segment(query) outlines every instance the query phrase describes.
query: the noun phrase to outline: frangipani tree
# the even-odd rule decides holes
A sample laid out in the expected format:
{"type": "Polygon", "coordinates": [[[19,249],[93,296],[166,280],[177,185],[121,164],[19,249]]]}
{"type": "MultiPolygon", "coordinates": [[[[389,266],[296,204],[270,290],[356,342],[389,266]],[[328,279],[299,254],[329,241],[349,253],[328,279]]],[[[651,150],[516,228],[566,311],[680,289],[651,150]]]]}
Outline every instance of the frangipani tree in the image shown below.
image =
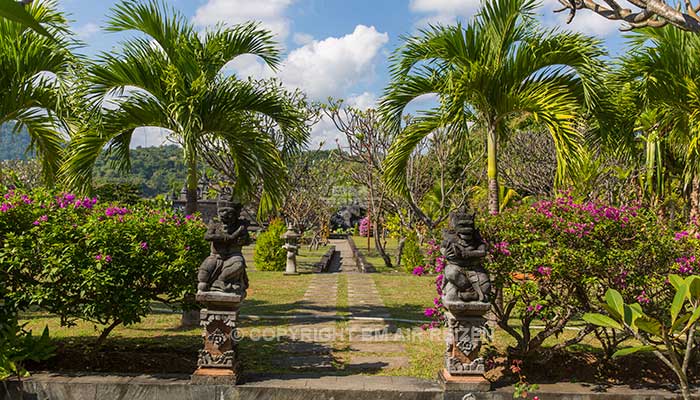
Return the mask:
{"type": "Polygon", "coordinates": [[[251,121],[261,115],[267,116],[280,125],[289,142],[302,146],[309,135],[305,129],[295,129],[300,122],[297,113],[277,92],[225,73],[224,68],[230,61],[243,54],[255,54],[274,69],[279,63],[279,52],[270,32],[250,23],[228,27],[220,26],[202,33],[197,31],[185,17],[156,0],[146,2],[125,1],[114,7],[106,29],[112,32],[135,31],[139,35],[123,42],[120,51],[101,54],[99,62],[89,67],[89,78],[92,84],[89,94],[99,108],[96,120],[75,135],[69,148],[69,158],[63,169],[68,185],[83,191],[89,189],[93,163],[105,146],[119,157],[121,169],[129,166],[129,148],[135,128],[148,126],[164,128],[171,131],[173,139],[182,145],[187,169],[187,214],[197,210],[197,189],[201,144],[205,137],[225,143],[231,153],[238,178],[234,190],[239,194],[245,194],[258,184],[262,184],[265,194],[262,208],[272,208],[282,197],[285,167],[274,140],[255,128],[251,121]]]}
{"type": "Polygon", "coordinates": [[[532,0],[492,0],[484,3],[477,17],[466,26],[438,26],[422,31],[420,35],[405,39],[405,43],[392,58],[392,80],[379,104],[386,126],[394,130],[401,130],[401,119],[408,104],[417,97],[427,94],[437,94],[439,105],[417,116],[414,122],[399,134],[386,160],[386,179],[392,188],[407,196],[405,168],[411,153],[421,140],[439,127],[450,127],[453,136],[467,135],[469,130],[486,135],[488,166],[489,211],[496,214],[499,210],[498,157],[499,142],[508,139],[509,126],[526,121],[543,125],[552,135],[557,152],[558,176],[562,178],[571,160],[575,159],[580,147],[580,134],[575,128],[575,118],[586,102],[590,106],[595,100],[596,73],[602,65],[599,58],[604,53],[599,41],[576,33],[544,29],[536,22],[535,13],[538,3],[532,0]]]}

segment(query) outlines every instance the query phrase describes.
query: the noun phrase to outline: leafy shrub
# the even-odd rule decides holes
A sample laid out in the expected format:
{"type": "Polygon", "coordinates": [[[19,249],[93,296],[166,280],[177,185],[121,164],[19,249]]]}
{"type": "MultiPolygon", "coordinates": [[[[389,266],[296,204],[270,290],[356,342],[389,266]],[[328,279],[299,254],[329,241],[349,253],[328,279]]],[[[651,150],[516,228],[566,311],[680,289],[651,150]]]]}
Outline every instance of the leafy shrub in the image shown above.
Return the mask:
{"type": "Polygon", "coordinates": [[[254,259],[256,269],[263,271],[284,271],[286,263],[286,250],[283,249],[284,241],[281,237],[286,231],[286,227],[284,223],[281,219],[275,219],[270,222],[267,230],[258,235],[255,246],[254,259]]]}
{"type": "Polygon", "coordinates": [[[413,237],[409,237],[405,240],[402,254],[401,259],[401,263],[404,268],[407,272],[412,273],[416,267],[422,267],[425,262],[425,258],[422,253],[419,245],[414,235],[413,237]]]}
{"type": "Polygon", "coordinates": [[[657,319],[644,313],[641,303],[626,304],[621,294],[613,289],[608,289],[605,296],[605,308],[609,316],[597,313],[588,313],[583,316],[584,320],[594,325],[620,331],[625,331],[639,341],[642,345],[624,348],[617,351],[614,356],[623,356],[638,352],[651,352],[676,374],[679,380],[684,400],[691,400],[688,373],[688,367],[693,354],[697,349],[695,342],[695,334],[700,316],[700,275],[692,275],[684,278],[678,275],[672,274],[669,278],[669,284],[675,288],[675,294],[672,303],[663,318],[657,319]]]}
{"type": "Polygon", "coordinates": [[[45,191],[38,190],[31,193],[8,191],[0,205],[0,264],[7,275],[8,297],[20,307],[35,305],[58,315],[63,324],[71,324],[77,319],[108,325],[98,340],[98,346],[115,326],[139,322],[149,311],[151,301],[178,302],[185,294],[194,293],[197,267],[208,253],[208,246],[203,238],[205,226],[198,217],[183,217],[170,209],[160,209],[144,204],[128,208],[115,204],[103,204],[95,198],[79,198],[71,194],[63,193],[55,196],[45,191]]]}
{"type": "MultiPolygon", "coordinates": [[[[503,299],[492,304],[499,326],[514,338],[517,344],[509,349],[512,355],[526,356],[540,347],[546,338],[560,333],[571,319],[591,310],[597,310],[606,288],[617,288],[627,301],[638,300],[648,303],[650,313],[665,309],[670,300],[670,290],[665,281],[679,253],[678,241],[673,240],[673,231],[663,224],[652,210],[635,207],[614,207],[599,203],[578,203],[568,196],[563,196],[551,201],[541,201],[531,206],[524,206],[493,216],[487,216],[483,222],[482,234],[489,245],[490,255],[486,266],[494,280],[494,287],[499,292],[493,299],[503,299]],[[533,331],[531,325],[545,325],[543,330],[533,331]]],[[[580,340],[594,328],[589,325],[578,337],[559,345],[564,346],[580,340]]]]}
{"type": "Polygon", "coordinates": [[[1,307],[0,312],[0,381],[12,376],[24,377],[29,373],[24,369],[23,364],[25,360],[39,361],[47,359],[53,355],[55,348],[50,341],[48,327],[45,327],[41,336],[34,336],[31,331],[24,329],[24,326],[19,324],[15,314],[1,307]]]}

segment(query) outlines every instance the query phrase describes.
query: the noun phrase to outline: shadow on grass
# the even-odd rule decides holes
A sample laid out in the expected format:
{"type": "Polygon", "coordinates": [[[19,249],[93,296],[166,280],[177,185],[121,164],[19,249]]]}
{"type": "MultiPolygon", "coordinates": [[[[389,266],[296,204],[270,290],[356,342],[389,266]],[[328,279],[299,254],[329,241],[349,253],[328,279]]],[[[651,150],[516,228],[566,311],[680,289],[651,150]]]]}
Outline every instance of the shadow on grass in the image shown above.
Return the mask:
{"type": "MultiPolygon", "coordinates": [[[[59,372],[63,374],[109,373],[122,374],[149,374],[153,376],[160,374],[190,374],[196,369],[198,352],[203,344],[200,334],[189,336],[165,336],[141,338],[110,337],[99,351],[94,351],[95,338],[77,337],[67,337],[56,341],[57,347],[56,354],[50,359],[40,362],[28,362],[26,366],[31,371],[42,371],[59,372]]],[[[245,381],[261,380],[260,374],[273,374],[281,376],[288,374],[309,376],[347,375],[378,372],[387,364],[380,362],[354,365],[351,369],[346,368],[342,362],[333,355],[331,343],[318,343],[282,337],[271,340],[252,340],[246,337],[238,343],[238,350],[242,361],[245,381]]]]}

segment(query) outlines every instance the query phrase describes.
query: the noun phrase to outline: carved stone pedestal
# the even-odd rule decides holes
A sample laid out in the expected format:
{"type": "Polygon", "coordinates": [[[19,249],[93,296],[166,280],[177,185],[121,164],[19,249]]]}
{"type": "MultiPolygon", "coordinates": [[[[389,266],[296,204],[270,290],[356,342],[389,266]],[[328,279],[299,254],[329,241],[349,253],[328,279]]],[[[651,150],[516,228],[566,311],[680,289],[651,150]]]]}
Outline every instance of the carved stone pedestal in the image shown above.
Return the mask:
{"type": "Polygon", "coordinates": [[[229,293],[215,292],[201,292],[196,295],[196,300],[204,305],[200,315],[200,323],[203,329],[204,348],[199,351],[198,362],[198,367],[190,379],[193,384],[236,384],[240,376],[240,364],[237,351],[237,342],[238,338],[237,327],[238,313],[243,296],[229,293]]]}
{"type": "Polygon", "coordinates": [[[489,335],[490,331],[484,315],[489,308],[489,304],[479,303],[462,303],[472,306],[472,310],[461,310],[464,312],[457,315],[452,311],[446,313],[448,331],[446,337],[445,369],[451,375],[455,376],[474,375],[483,376],[485,370],[483,358],[479,354],[484,337],[489,335]]]}

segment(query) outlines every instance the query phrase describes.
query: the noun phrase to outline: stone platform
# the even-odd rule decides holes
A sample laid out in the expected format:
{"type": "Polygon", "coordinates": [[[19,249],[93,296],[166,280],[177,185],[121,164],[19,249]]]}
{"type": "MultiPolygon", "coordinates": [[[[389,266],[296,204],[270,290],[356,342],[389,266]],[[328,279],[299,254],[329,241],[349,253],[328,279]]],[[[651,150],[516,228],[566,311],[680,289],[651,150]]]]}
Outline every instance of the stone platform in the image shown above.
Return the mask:
{"type": "MultiPolygon", "coordinates": [[[[235,400],[263,399],[268,400],[306,400],[315,399],[353,400],[357,399],[388,400],[511,400],[513,387],[501,387],[489,392],[445,392],[439,382],[406,377],[372,376],[357,375],[341,376],[324,376],[317,374],[264,375],[246,376],[244,382],[238,386],[228,385],[191,385],[189,375],[138,375],[76,374],[37,373],[21,382],[22,395],[18,381],[0,382],[0,400],[208,400],[212,399],[235,400]]],[[[548,400],[664,400],[679,399],[681,395],[667,390],[633,389],[627,386],[601,387],[595,385],[574,383],[540,384],[540,389],[532,394],[548,400]]],[[[696,393],[692,398],[700,400],[700,393],[696,393]]]]}

